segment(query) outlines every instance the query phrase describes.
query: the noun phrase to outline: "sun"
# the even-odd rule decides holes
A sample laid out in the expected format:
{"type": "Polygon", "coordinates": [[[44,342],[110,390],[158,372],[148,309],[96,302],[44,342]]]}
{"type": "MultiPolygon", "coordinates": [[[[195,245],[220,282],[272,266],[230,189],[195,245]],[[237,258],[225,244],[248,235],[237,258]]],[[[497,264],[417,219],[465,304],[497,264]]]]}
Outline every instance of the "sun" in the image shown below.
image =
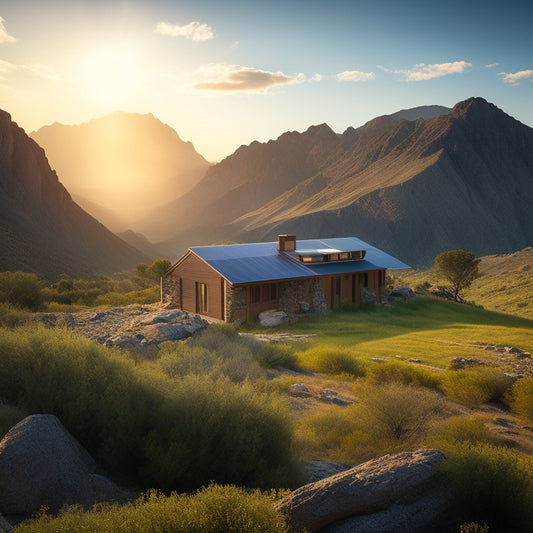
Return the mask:
{"type": "Polygon", "coordinates": [[[104,103],[116,105],[126,100],[135,90],[140,78],[140,70],[137,63],[135,51],[125,46],[115,46],[109,45],[91,49],[80,61],[80,78],[85,94],[104,103]]]}

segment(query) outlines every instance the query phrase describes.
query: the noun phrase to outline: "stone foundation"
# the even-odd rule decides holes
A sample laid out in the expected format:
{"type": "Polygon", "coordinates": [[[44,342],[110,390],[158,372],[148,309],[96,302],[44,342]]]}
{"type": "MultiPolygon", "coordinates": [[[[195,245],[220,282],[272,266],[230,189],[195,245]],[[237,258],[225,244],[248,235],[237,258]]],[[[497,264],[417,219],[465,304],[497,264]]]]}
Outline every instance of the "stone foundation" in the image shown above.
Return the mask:
{"type": "Polygon", "coordinates": [[[180,278],[170,275],[161,277],[161,303],[166,306],[173,308],[180,308],[180,293],[181,289],[180,282],[180,278]]]}
{"type": "Polygon", "coordinates": [[[289,315],[294,315],[300,313],[303,307],[302,302],[307,303],[313,312],[323,312],[327,310],[326,300],[323,293],[320,278],[295,280],[280,282],[279,289],[279,295],[278,310],[283,311],[289,315]]]}
{"type": "Polygon", "coordinates": [[[226,322],[245,322],[247,319],[247,291],[246,287],[239,286],[235,287],[226,281],[225,291],[226,290],[225,310],[226,322]]]}

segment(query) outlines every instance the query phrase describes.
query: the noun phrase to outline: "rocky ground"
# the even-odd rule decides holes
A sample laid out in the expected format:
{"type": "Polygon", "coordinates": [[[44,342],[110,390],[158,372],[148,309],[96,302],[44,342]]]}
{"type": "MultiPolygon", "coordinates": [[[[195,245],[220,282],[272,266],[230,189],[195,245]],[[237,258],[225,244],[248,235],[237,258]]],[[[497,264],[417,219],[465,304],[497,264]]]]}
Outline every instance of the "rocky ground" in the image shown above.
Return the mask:
{"type": "Polygon", "coordinates": [[[197,331],[207,326],[208,322],[200,316],[183,311],[166,309],[159,304],[140,305],[136,304],[118,308],[86,311],[71,313],[35,313],[32,320],[50,325],[64,326],[100,343],[110,346],[130,346],[134,347],[156,345],[169,340],[181,340],[191,336],[197,331]]]}

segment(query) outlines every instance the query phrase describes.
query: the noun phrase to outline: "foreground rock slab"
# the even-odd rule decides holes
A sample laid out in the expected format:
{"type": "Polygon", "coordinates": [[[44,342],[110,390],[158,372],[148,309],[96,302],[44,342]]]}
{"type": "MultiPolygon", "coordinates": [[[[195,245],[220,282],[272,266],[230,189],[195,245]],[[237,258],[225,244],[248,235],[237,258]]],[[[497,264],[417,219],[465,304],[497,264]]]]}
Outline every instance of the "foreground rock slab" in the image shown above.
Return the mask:
{"type": "Polygon", "coordinates": [[[420,450],[385,456],[362,464],[319,481],[301,487],[277,502],[276,509],[285,515],[291,531],[312,533],[321,530],[331,533],[338,533],[350,531],[380,533],[399,531],[420,532],[431,531],[432,527],[448,509],[449,497],[435,466],[444,460],[444,454],[437,450],[420,450]]]}
{"type": "Polygon", "coordinates": [[[53,512],[58,511],[63,505],[76,503],[87,507],[102,501],[122,501],[127,498],[125,492],[104,476],[97,474],[97,465],[89,454],[71,434],[66,430],[57,417],[50,415],[30,415],[12,428],[4,437],[0,443],[0,511],[5,515],[28,515],[37,513],[42,506],[46,506],[53,512]]]}

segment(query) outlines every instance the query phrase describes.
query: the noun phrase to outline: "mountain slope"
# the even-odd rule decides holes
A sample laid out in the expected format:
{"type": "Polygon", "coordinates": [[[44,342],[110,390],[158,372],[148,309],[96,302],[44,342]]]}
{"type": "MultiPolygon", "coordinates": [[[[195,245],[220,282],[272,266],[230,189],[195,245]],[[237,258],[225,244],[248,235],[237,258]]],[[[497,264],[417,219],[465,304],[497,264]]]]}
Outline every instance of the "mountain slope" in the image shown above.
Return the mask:
{"type": "Polygon", "coordinates": [[[57,279],[63,272],[75,276],[90,276],[100,273],[109,274],[132,266],[148,259],[140,252],[122,241],[74,203],[68,192],[59,181],[56,173],[51,170],[42,148],[12,121],[8,113],[0,110],[0,234],[2,245],[0,249],[0,270],[21,270],[36,273],[49,279],[57,279]]]}
{"type": "MultiPolygon", "coordinates": [[[[219,165],[212,167],[202,182],[187,195],[187,207],[179,200],[173,205],[176,220],[181,213],[187,213],[181,224],[175,221],[175,236],[168,241],[177,247],[228,237],[240,241],[271,240],[278,233],[294,233],[303,238],[354,235],[385,249],[413,266],[429,265],[437,254],[446,249],[467,248],[480,255],[510,252],[532,244],[533,236],[530,208],[533,203],[533,130],[517,121],[481,98],[471,98],[456,105],[448,114],[411,121],[394,115],[378,117],[359,129],[349,128],[345,133],[318,145],[324,149],[313,166],[304,167],[299,164],[300,174],[291,173],[293,161],[305,161],[318,149],[309,139],[298,154],[288,158],[285,149],[276,150],[285,136],[264,145],[254,143],[248,147],[242,147],[225,161],[231,161],[233,181],[239,176],[239,187],[231,187],[219,165]],[[243,161],[253,151],[264,161],[262,181],[258,184],[255,176],[243,161]],[[276,175],[271,170],[279,166],[288,176],[277,189],[277,193],[264,194],[260,183],[274,183],[276,175]],[[208,181],[216,177],[218,189],[207,198],[197,194],[208,181]],[[247,188],[253,182],[257,195],[253,197],[247,188]],[[192,210],[201,216],[189,217],[192,210]]],[[[302,134],[292,134],[306,139],[310,130],[302,134]]]]}
{"type": "Polygon", "coordinates": [[[57,172],[70,192],[86,199],[85,207],[95,216],[104,216],[100,220],[117,230],[124,230],[127,226],[115,227],[116,217],[106,217],[104,210],[91,211],[91,205],[96,204],[115,213],[128,224],[139,217],[140,213],[176,198],[189,190],[201,179],[210,164],[197,153],[191,143],[182,141],[176,132],[150,114],[144,115],[122,112],[115,112],[107,116],[79,125],[64,125],[56,123],[29,134],[46,152],[51,165],[57,172]]]}

